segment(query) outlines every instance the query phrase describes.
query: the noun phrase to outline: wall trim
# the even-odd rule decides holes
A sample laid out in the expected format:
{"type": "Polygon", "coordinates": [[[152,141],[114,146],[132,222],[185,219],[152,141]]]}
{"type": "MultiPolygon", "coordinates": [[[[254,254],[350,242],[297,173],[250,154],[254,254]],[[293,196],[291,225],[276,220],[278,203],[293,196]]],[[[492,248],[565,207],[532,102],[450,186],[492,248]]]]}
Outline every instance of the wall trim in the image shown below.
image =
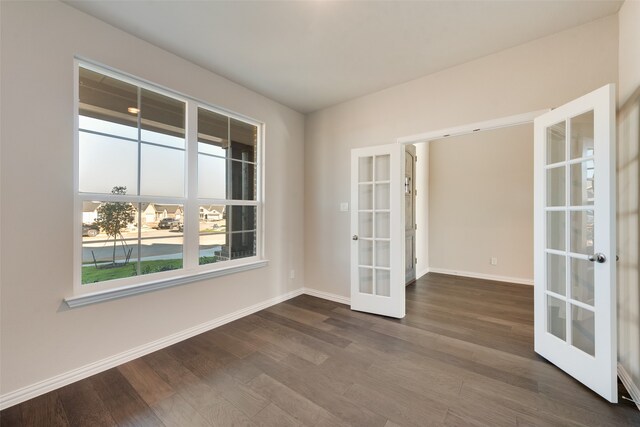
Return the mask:
{"type": "Polygon", "coordinates": [[[529,279],[496,275],[492,275],[480,273],[461,271],[437,268],[430,267],[428,272],[437,273],[457,276],[474,278],[497,281],[504,282],[527,285],[533,286],[534,284],[533,279],[529,279]]]}
{"type": "Polygon", "coordinates": [[[416,280],[421,278],[421,277],[432,271],[428,268],[425,269],[420,271],[416,273],[416,280]]]}
{"type": "Polygon", "coordinates": [[[184,330],[120,353],[53,377],[2,395],[0,395],[0,410],[2,410],[30,399],[122,364],[140,357],[228,323],[267,308],[305,293],[304,287],[269,299],[184,330]]]}
{"type": "Polygon", "coordinates": [[[640,411],[640,386],[634,383],[632,378],[630,374],[626,370],[622,364],[618,363],[617,366],[617,370],[618,376],[625,387],[634,401],[640,411]]]}
{"type": "Polygon", "coordinates": [[[304,294],[340,303],[350,305],[351,301],[350,297],[347,297],[335,294],[317,290],[312,288],[308,288],[304,287],[304,294]]]}

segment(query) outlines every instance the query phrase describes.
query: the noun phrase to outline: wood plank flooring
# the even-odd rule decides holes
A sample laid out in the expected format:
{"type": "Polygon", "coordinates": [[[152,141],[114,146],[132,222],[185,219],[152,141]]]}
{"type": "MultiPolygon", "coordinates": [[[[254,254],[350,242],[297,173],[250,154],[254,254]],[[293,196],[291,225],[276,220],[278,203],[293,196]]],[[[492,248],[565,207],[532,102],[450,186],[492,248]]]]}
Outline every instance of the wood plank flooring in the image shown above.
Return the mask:
{"type": "Polygon", "coordinates": [[[351,311],[347,306],[308,296],[301,296],[128,363],[2,411],[0,415],[1,426],[264,426],[526,426],[640,426],[640,413],[631,402],[611,405],[533,353],[533,287],[434,274],[429,274],[407,288],[407,315],[402,321],[351,311]]]}

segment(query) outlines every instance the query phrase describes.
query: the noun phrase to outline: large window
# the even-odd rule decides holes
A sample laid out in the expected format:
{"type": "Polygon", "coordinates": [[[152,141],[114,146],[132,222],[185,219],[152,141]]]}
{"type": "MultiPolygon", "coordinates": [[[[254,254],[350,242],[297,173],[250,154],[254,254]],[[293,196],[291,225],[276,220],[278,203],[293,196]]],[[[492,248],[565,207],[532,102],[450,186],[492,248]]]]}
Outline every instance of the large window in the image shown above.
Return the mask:
{"type": "Polygon", "coordinates": [[[76,199],[78,229],[83,230],[76,257],[77,281],[81,291],[126,286],[203,275],[210,271],[221,271],[260,260],[260,222],[261,202],[258,182],[261,126],[257,123],[125,76],[81,62],[78,68],[77,152],[76,199]]]}

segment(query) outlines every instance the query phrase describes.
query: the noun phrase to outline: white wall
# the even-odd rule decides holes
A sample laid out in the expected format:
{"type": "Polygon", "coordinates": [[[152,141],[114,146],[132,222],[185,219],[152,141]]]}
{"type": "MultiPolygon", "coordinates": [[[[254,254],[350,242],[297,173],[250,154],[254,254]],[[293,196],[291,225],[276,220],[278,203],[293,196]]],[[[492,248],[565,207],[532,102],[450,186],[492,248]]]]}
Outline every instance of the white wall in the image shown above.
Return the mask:
{"type": "Polygon", "coordinates": [[[640,53],[640,1],[626,0],[619,12],[619,97],[618,130],[618,247],[620,258],[618,265],[618,315],[619,361],[635,385],[636,399],[640,399],[640,276],[638,271],[640,267],[639,235],[640,231],[639,201],[640,187],[640,53]]]}
{"type": "Polygon", "coordinates": [[[0,394],[5,395],[18,389],[159,339],[300,288],[303,283],[303,193],[304,117],[298,113],[58,2],[4,2],[0,3],[1,17],[1,188],[1,366],[0,394]],[[68,309],[62,299],[72,294],[73,236],[73,86],[73,57],[80,55],[266,123],[266,255],[270,262],[265,268],[74,309],[68,309]],[[296,280],[289,280],[289,269],[296,269],[296,280]]]}
{"type": "Polygon", "coordinates": [[[430,161],[429,166],[429,270],[438,272],[476,276],[520,283],[533,283],[533,124],[528,124],[478,132],[429,142],[430,161]],[[497,265],[490,265],[491,257],[497,258],[497,265]]]}
{"type": "Polygon", "coordinates": [[[538,110],[559,105],[618,79],[618,35],[617,16],[611,16],[431,75],[310,114],[305,123],[305,262],[306,286],[342,296],[349,296],[349,248],[350,243],[349,214],[339,212],[339,201],[349,200],[349,161],[351,148],[391,143],[399,137],[538,110]]]}

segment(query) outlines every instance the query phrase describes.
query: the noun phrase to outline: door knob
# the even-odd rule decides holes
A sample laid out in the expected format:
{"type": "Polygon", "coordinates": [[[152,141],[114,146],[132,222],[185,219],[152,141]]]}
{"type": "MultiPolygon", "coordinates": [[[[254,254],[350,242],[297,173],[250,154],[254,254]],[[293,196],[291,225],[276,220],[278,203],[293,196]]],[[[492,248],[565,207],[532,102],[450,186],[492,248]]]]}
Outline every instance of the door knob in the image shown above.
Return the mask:
{"type": "Polygon", "coordinates": [[[357,239],[358,241],[358,236],[357,235],[353,235],[352,238],[352,240],[356,241],[357,239]]]}
{"type": "Polygon", "coordinates": [[[588,258],[589,261],[594,262],[603,263],[606,261],[606,257],[604,254],[600,253],[595,253],[597,254],[591,255],[588,258]]]}

